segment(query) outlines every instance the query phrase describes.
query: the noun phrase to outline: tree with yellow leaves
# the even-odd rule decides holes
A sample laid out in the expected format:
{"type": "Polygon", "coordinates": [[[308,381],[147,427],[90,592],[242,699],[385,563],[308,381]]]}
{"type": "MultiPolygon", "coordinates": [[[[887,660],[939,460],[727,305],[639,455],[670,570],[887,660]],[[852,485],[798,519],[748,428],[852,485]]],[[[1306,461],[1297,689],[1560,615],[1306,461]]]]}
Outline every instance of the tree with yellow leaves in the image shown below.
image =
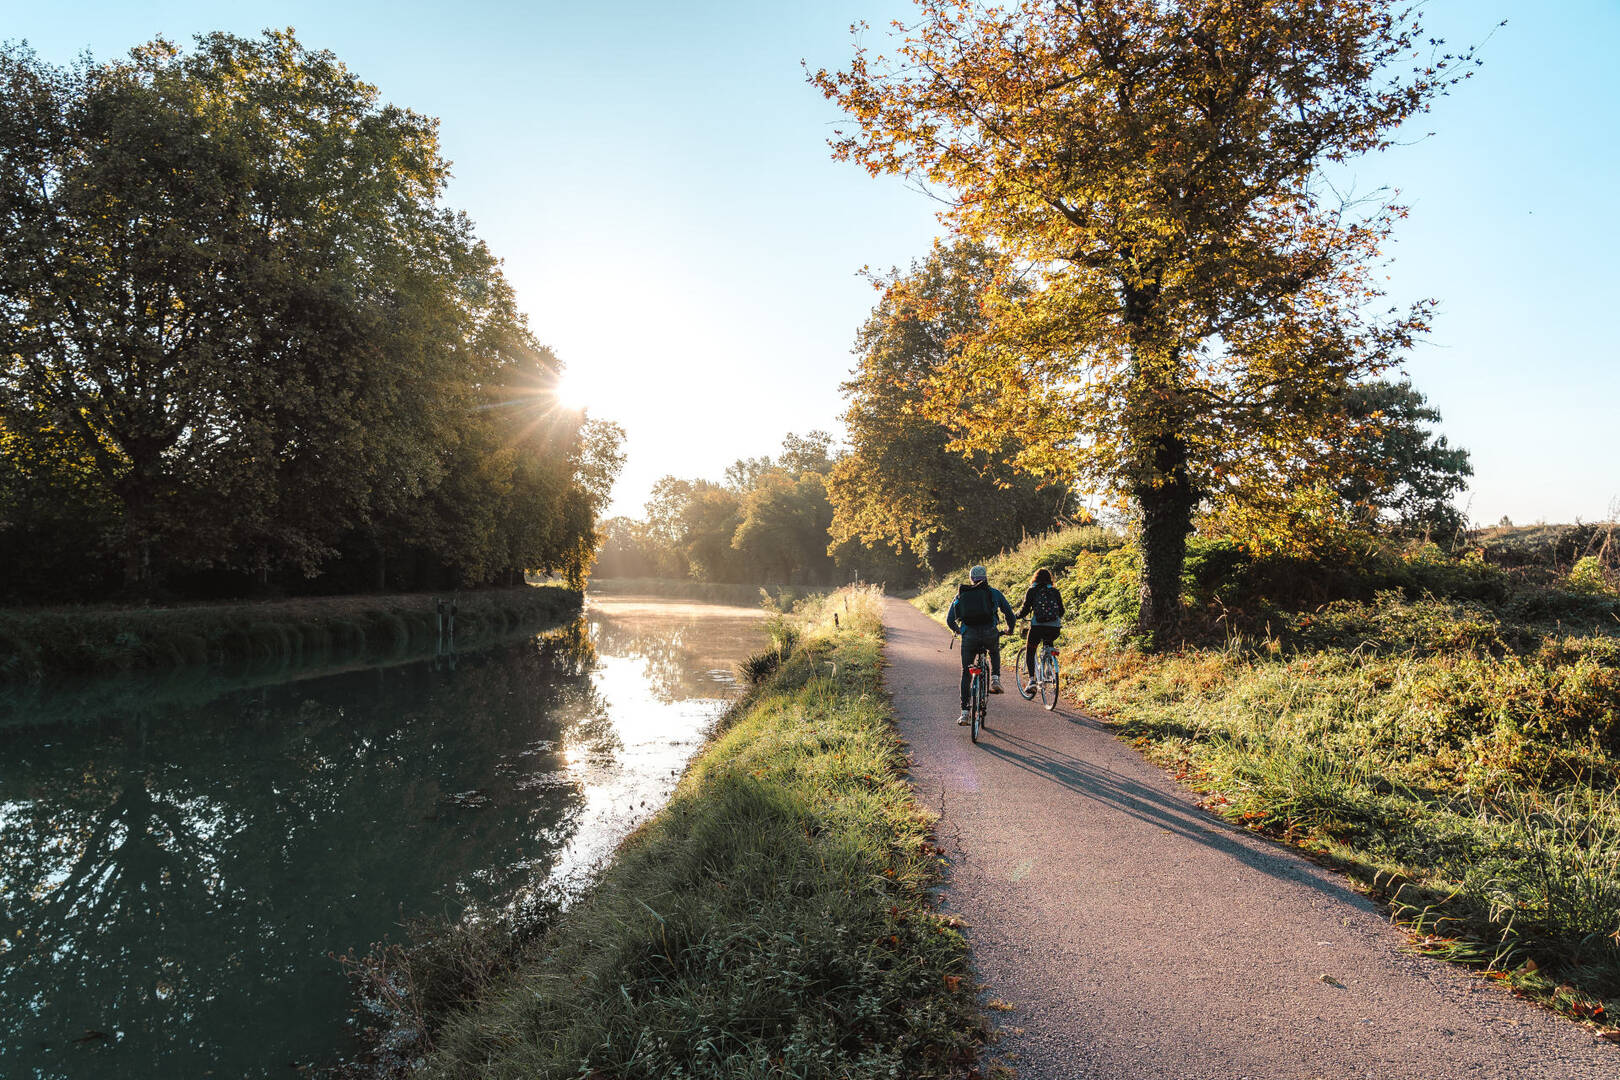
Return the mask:
{"type": "Polygon", "coordinates": [[[1301,448],[1318,441],[1347,384],[1387,368],[1425,326],[1430,305],[1373,313],[1381,294],[1370,268],[1401,209],[1383,199],[1360,205],[1337,196],[1322,169],[1390,145],[1397,127],[1466,75],[1477,61],[1426,37],[1413,10],[1388,0],[1027,0],[1001,7],[919,0],[893,59],[858,50],[847,71],[814,73],[813,82],[856,122],[832,141],[835,157],[926,184],[946,198],[945,219],[959,234],[995,245],[1006,268],[986,296],[987,329],[962,347],[936,380],[930,408],[953,424],[959,449],[987,448],[1014,431],[1024,445],[1017,464],[1131,500],[1138,515],[1143,564],[1140,627],[1159,638],[1178,622],[1181,566],[1199,502],[1297,482],[1301,448]]]}

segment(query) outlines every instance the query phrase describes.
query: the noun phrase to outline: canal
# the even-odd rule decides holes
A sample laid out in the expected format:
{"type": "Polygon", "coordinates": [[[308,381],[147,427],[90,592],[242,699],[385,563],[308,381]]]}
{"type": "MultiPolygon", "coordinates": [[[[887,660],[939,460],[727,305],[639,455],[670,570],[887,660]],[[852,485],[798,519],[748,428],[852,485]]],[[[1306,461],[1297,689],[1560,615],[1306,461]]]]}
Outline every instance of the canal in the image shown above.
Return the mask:
{"type": "Polygon", "coordinates": [[[634,826],[661,807],[708,727],[737,693],[732,665],[765,641],[760,611],[633,597],[592,598],[577,623],[472,652],[278,678],[214,676],[63,687],[0,707],[0,1076],[11,1078],[286,1077],[347,1052],[354,998],[336,956],[400,937],[406,920],[503,911],[542,887],[576,887],[634,826]]]}

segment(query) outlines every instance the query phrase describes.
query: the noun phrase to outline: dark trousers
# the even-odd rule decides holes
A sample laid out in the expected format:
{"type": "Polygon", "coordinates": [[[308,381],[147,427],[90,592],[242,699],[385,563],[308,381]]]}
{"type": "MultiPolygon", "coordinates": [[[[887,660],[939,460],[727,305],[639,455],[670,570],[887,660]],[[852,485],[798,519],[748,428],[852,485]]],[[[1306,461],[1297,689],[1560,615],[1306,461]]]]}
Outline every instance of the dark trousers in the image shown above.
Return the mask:
{"type": "Polygon", "coordinates": [[[971,680],[968,670],[974,657],[981,647],[987,649],[990,657],[992,675],[1000,675],[999,628],[994,626],[984,627],[963,627],[961,634],[961,659],[962,669],[960,693],[962,708],[967,710],[971,680]]]}
{"type": "Polygon", "coordinates": [[[1031,681],[1035,678],[1035,666],[1037,654],[1040,645],[1054,643],[1061,632],[1061,626],[1054,626],[1032,625],[1029,630],[1026,649],[1026,663],[1031,681]]]}

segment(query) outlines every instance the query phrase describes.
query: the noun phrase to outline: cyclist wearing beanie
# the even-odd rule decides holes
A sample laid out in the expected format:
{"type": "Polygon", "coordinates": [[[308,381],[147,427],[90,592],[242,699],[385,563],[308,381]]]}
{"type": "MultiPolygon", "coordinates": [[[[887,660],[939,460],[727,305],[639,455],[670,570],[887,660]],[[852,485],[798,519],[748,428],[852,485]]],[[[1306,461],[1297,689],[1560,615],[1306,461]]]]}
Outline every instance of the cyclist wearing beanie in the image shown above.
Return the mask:
{"type": "Polygon", "coordinates": [[[990,693],[1001,693],[1000,676],[999,613],[1007,619],[1009,635],[1013,632],[1015,622],[1013,610],[1003,594],[988,584],[986,567],[979,565],[971,567],[969,583],[959,586],[958,593],[947,614],[947,627],[961,635],[961,658],[962,672],[960,688],[961,713],[957,724],[969,724],[968,699],[972,679],[968,671],[974,657],[982,647],[989,652],[992,668],[990,693]]]}

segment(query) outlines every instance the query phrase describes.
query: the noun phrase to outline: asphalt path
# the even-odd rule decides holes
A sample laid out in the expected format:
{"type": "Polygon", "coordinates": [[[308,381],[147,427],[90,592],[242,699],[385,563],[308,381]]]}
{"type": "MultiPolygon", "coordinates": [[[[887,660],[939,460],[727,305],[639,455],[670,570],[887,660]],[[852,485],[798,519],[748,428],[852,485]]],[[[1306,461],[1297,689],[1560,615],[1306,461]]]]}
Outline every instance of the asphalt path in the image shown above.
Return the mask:
{"type": "Polygon", "coordinates": [[[921,802],[940,812],[939,837],[951,860],[943,907],[964,919],[978,978],[1003,1034],[986,1059],[1013,1067],[1021,1080],[1441,1080],[1620,1079],[1620,1049],[1457,968],[1404,951],[1405,936],[1340,876],[1198,808],[1191,795],[1067,700],[1053,713],[1017,696],[1008,652],[1005,694],[990,698],[989,726],[976,747],[956,721],[960,663],[946,630],[906,602],[885,601],[887,680],[901,733],[913,755],[912,780],[921,802]]]}

